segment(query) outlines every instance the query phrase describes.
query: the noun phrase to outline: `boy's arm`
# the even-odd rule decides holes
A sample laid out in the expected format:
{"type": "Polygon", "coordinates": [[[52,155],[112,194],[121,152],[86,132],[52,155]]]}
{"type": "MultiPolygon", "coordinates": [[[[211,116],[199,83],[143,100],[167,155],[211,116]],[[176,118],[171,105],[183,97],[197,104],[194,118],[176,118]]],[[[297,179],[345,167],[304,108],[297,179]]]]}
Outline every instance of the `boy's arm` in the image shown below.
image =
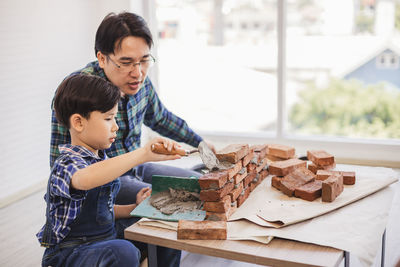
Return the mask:
{"type": "Polygon", "coordinates": [[[130,215],[131,211],[137,207],[141,202],[151,195],[152,190],[148,187],[144,188],[142,188],[138,193],[136,197],[136,202],[135,204],[125,205],[114,205],[115,218],[118,219],[131,217],[130,215]]]}
{"type": "Polygon", "coordinates": [[[155,138],[143,147],[122,155],[98,162],[75,172],[71,178],[71,186],[76,189],[81,190],[89,190],[108,183],[112,181],[134,167],[148,161],[158,161],[179,159],[180,155],[166,155],[153,153],[151,150],[151,145],[155,143],[162,143],[171,151],[173,147],[178,145],[176,143],[162,138],[155,138]]]}

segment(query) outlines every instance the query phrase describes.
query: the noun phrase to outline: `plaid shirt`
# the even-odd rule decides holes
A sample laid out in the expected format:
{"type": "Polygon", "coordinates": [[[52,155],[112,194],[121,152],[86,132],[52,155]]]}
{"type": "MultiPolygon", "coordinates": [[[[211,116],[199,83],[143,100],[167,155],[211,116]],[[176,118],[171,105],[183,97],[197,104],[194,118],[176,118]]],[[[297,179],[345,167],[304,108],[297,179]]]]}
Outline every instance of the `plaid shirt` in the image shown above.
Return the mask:
{"type": "MultiPolygon", "coordinates": [[[[189,128],[188,124],[183,120],[167,110],[160,100],[148,76],[138,93],[134,95],[126,96],[119,101],[116,119],[119,128],[116,140],[106,152],[109,157],[113,157],[136,149],[140,147],[141,129],[143,123],[150,128],[162,135],[179,142],[184,142],[196,148],[203,139],[189,128]]],[[[63,144],[70,143],[70,137],[69,132],[65,127],[58,123],[53,109],[52,114],[51,129],[50,160],[51,167],[59,154],[58,145],[63,144]]],[[[95,75],[107,79],[103,70],[99,67],[98,60],[90,63],[84,68],[70,75],[81,74],[95,75]]]]}
{"type": "MultiPolygon", "coordinates": [[[[50,176],[50,215],[52,227],[52,240],[56,240],[57,244],[61,242],[68,234],[71,230],[70,225],[78,216],[82,207],[87,191],[71,189],[70,185],[73,174],[77,171],[95,163],[106,159],[107,157],[103,151],[99,151],[99,156],[97,156],[86,148],[79,146],[73,146],[69,144],[64,145],[60,145],[59,149],[62,156],[55,163],[50,176]]],[[[40,243],[43,235],[44,225],[36,235],[40,243]]]]}

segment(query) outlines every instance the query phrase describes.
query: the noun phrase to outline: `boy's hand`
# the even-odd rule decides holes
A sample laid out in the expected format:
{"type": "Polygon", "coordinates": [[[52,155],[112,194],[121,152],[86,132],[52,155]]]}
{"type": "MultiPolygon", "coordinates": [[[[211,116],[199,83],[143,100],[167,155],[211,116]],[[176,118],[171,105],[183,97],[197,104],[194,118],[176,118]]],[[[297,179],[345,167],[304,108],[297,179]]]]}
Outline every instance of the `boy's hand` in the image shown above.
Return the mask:
{"type": "Polygon", "coordinates": [[[176,154],[174,155],[168,155],[164,154],[154,153],[151,148],[153,144],[162,144],[166,150],[171,151],[175,149],[181,148],[179,144],[173,141],[158,137],[159,138],[155,138],[145,145],[144,148],[146,152],[146,156],[148,156],[148,161],[158,161],[171,160],[180,159],[181,157],[182,156],[176,154]]]}
{"type": "Polygon", "coordinates": [[[151,195],[152,189],[148,187],[144,188],[143,188],[137,193],[136,198],[136,204],[138,205],[144,200],[151,195]]]}

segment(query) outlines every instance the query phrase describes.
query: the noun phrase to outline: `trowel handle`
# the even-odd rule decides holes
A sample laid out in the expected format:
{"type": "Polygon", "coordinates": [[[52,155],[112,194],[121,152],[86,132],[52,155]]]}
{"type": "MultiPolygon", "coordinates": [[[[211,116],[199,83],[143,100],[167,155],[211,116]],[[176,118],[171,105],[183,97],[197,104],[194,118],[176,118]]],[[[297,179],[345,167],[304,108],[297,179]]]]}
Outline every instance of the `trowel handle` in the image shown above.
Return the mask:
{"type": "Polygon", "coordinates": [[[176,155],[177,154],[183,156],[187,156],[188,154],[186,150],[178,148],[178,149],[173,148],[172,151],[168,151],[164,146],[162,143],[154,143],[156,144],[152,144],[151,148],[152,152],[160,154],[172,155],[176,155]]]}

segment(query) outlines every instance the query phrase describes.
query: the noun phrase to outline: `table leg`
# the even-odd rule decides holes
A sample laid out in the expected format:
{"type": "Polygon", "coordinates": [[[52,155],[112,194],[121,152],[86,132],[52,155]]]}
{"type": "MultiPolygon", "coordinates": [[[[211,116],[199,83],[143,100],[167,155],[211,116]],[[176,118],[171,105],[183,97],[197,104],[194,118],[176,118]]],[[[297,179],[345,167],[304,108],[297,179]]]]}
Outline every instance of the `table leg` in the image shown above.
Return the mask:
{"type": "Polygon", "coordinates": [[[157,247],[156,245],[148,244],[148,267],[157,267],[157,247]]]}
{"type": "Polygon", "coordinates": [[[344,267],[349,267],[350,265],[350,253],[348,251],[344,251],[344,267]]]}

